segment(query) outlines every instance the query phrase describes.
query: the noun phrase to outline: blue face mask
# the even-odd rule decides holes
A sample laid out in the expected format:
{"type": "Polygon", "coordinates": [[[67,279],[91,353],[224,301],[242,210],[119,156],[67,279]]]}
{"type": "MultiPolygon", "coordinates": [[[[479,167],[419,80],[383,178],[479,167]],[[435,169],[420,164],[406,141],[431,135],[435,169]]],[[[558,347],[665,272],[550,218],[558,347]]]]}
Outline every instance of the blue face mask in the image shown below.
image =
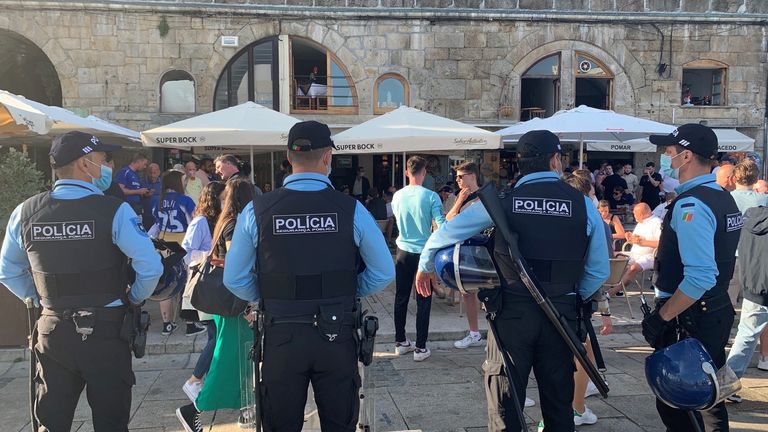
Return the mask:
{"type": "Polygon", "coordinates": [[[663,154],[662,153],[660,161],[660,172],[666,176],[668,176],[672,178],[677,179],[679,174],[679,169],[672,169],[671,165],[673,157],[663,154]]]}
{"type": "MultiPolygon", "coordinates": [[[[92,176],[92,182],[99,190],[103,191],[107,190],[110,186],[112,181],[112,170],[110,167],[103,165],[99,165],[100,169],[100,177],[96,178],[92,176]]],[[[87,159],[84,159],[94,165],[97,164],[87,159]]]]}

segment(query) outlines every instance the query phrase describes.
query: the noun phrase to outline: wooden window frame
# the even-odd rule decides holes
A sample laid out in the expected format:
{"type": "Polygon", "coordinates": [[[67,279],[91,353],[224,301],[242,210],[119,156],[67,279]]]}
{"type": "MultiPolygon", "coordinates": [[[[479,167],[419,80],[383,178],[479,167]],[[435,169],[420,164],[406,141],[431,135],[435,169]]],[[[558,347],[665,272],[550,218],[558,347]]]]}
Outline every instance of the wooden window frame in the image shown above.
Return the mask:
{"type": "MultiPolygon", "coordinates": [[[[336,63],[341,70],[345,77],[349,86],[352,96],[353,105],[349,106],[332,106],[327,102],[327,109],[320,110],[318,109],[302,109],[296,110],[291,102],[290,107],[290,114],[321,114],[344,115],[357,115],[359,112],[359,99],[355,84],[345,64],[332,52],[324,46],[310,39],[297,36],[289,36],[289,71],[291,87],[293,89],[292,83],[295,78],[294,69],[293,40],[300,40],[314,46],[317,50],[325,52],[326,56],[326,73],[330,74],[332,61],[336,63]]],[[[331,101],[333,90],[331,83],[333,78],[329,75],[326,75],[326,101],[331,101]]],[[[295,95],[291,93],[291,100],[293,100],[295,95]]]]}
{"type": "Polygon", "coordinates": [[[700,70],[722,70],[721,85],[721,103],[718,105],[696,105],[695,108],[720,108],[728,106],[728,81],[729,65],[720,61],[708,59],[697,59],[682,65],[682,70],[680,82],[680,92],[682,95],[683,75],[687,69],[700,70]]]}
{"type": "Polygon", "coordinates": [[[373,95],[373,111],[375,115],[380,115],[394,110],[397,108],[382,108],[378,106],[378,101],[379,85],[384,81],[388,79],[395,79],[399,81],[403,87],[403,106],[410,106],[410,87],[405,77],[397,73],[389,72],[382,75],[375,81],[373,95]]]}
{"type": "Polygon", "coordinates": [[[247,56],[248,76],[247,88],[248,96],[248,101],[254,101],[255,97],[255,87],[253,81],[254,74],[253,53],[254,47],[268,42],[272,44],[272,65],[271,70],[273,90],[273,110],[279,111],[280,107],[279,84],[279,58],[278,51],[279,47],[277,37],[271,36],[251,43],[236,53],[228,61],[217,79],[213,94],[212,106],[212,110],[216,112],[216,96],[219,90],[219,86],[224,78],[224,83],[227,87],[227,107],[218,109],[224,109],[238,105],[233,103],[233,94],[231,82],[232,78],[231,73],[232,66],[243,56],[247,56]]]}
{"type": "Polygon", "coordinates": [[[606,64],[593,56],[587,53],[580,51],[574,51],[574,55],[573,59],[574,63],[573,71],[574,77],[574,98],[573,102],[575,106],[575,98],[576,80],[581,79],[604,79],[609,80],[606,97],[607,99],[607,109],[612,111],[614,100],[614,91],[613,87],[615,82],[615,77],[606,64]],[[595,75],[579,74],[579,56],[583,57],[596,64],[604,71],[604,75],[595,75]]]}

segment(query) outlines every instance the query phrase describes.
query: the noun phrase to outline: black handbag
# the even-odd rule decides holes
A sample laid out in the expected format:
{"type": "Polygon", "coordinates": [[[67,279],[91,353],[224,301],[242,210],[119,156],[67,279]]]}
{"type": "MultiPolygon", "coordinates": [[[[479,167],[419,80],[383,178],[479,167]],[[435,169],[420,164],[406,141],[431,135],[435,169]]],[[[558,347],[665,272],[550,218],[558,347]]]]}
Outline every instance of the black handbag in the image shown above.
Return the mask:
{"type": "Polygon", "coordinates": [[[196,310],[210,314],[225,316],[236,316],[242,314],[248,305],[247,301],[241,299],[236,296],[224,286],[223,279],[223,267],[215,265],[211,262],[213,250],[204,262],[190,268],[192,274],[187,283],[192,285],[190,302],[196,310]]]}
{"type": "Polygon", "coordinates": [[[207,313],[223,316],[236,316],[242,314],[248,305],[248,302],[239,298],[230,292],[223,284],[223,268],[213,265],[208,259],[205,262],[197,266],[191,268],[193,274],[188,283],[193,285],[190,301],[192,305],[196,310],[207,313]]]}

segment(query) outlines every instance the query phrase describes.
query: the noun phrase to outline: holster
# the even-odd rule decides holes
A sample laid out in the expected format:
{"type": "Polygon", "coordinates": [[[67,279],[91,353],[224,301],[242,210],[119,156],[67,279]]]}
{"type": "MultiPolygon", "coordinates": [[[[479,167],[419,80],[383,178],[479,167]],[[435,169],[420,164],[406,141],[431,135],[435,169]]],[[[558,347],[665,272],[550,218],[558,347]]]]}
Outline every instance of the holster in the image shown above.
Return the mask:
{"type": "Polygon", "coordinates": [[[365,366],[368,366],[372,363],[375,346],[375,340],[376,334],[379,328],[378,318],[374,316],[362,316],[365,314],[361,312],[360,338],[361,336],[358,360],[365,366]]]}
{"type": "Polygon", "coordinates": [[[494,289],[480,289],[477,294],[478,299],[482,304],[485,311],[493,317],[499,314],[502,310],[502,289],[501,287],[494,289]]]}
{"type": "Polygon", "coordinates": [[[132,305],[128,307],[121,329],[121,338],[129,343],[130,348],[136,358],[141,358],[145,355],[147,335],[151,320],[148,312],[141,310],[141,306],[134,306],[132,305]]]}

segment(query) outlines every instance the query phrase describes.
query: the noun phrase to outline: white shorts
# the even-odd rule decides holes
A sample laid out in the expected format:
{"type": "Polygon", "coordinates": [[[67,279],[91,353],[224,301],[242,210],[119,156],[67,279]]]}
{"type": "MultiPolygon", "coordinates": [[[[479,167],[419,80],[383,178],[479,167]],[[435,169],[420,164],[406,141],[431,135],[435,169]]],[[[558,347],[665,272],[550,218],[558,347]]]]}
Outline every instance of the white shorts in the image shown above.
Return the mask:
{"type": "Polygon", "coordinates": [[[634,257],[630,256],[629,259],[628,265],[632,266],[632,264],[636,263],[644,270],[649,270],[653,268],[654,262],[654,255],[643,255],[639,257],[634,257]]]}

